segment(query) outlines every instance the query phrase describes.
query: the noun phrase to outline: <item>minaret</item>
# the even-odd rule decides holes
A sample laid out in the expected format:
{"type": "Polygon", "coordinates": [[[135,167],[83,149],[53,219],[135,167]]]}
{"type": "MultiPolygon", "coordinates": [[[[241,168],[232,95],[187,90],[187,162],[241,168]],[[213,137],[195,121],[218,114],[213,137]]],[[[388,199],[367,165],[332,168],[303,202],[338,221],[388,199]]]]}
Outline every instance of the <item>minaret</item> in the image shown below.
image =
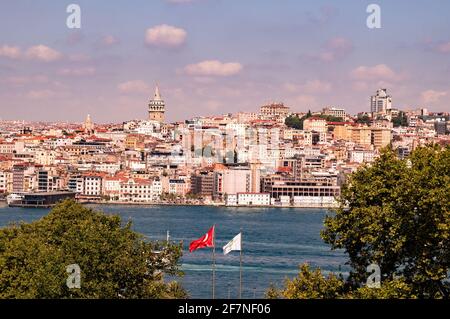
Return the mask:
{"type": "Polygon", "coordinates": [[[149,103],[148,109],[149,115],[149,120],[154,121],[156,121],[160,123],[164,123],[165,105],[165,103],[161,96],[158,85],[156,85],[154,97],[149,103]]]}

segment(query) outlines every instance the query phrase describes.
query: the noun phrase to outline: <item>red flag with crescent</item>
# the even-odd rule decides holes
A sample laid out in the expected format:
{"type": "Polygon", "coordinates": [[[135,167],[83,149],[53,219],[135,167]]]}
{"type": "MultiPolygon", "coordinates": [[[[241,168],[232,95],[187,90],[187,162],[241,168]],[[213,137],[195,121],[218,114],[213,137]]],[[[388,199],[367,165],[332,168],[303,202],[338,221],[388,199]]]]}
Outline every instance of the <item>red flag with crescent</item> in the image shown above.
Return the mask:
{"type": "Polygon", "coordinates": [[[191,242],[189,246],[189,251],[192,252],[198,249],[208,247],[214,247],[214,238],[215,226],[212,226],[207,233],[200,238],[191,242]]]}

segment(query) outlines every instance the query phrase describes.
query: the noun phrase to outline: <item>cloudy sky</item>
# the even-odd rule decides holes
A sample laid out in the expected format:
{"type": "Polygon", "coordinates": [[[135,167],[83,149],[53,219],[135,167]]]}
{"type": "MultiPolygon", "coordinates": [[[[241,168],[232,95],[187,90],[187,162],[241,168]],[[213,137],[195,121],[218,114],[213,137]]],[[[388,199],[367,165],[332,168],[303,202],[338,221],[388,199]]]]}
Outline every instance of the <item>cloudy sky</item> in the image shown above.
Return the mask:
{"type": "Polygon", "coordinates": [[[209,115],[240,111],[256,111],[262,104],[273,101],[282,101],[296,111],[316,110],[329,105],[346,108],[351,113],[369,110],[369,97],[380,87],[387,88],[393,97],[394,106],[403,109],[423,107],[438,111],[450,111],[450,0],[421,1],[401,0],[392,1],[372,0],[311,1],[289,0],[76,0],[69,1],[55,0],[26,1],[3,1],[0,5],[0,119],[83,121],[88,112],[98,122],[116,122],[137,118],[146,118],[148,100],[153,94],[155,83],[159,83],[166,105],[168,121],[177,121],[197,115],[209,115]],[[368,29],[366,8],[372,2],[381,6],[382,29],[368,29]],[[81,29],[68,29],[66,8],[71,2],[81,6],[81,29]]]}

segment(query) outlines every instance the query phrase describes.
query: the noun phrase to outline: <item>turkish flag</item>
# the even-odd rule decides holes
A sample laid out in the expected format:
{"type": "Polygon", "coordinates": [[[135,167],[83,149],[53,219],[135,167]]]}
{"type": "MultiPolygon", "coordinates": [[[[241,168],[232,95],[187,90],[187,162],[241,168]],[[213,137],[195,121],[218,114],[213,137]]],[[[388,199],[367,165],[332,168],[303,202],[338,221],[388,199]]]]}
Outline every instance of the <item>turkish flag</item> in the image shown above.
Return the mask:
{"type": "Polygon", "coordinates": [[[208,232],[200,238],[191,242],[189,246],[189,251],[192,252],[198,249],[208,247],[214,247],[214,239],[215,225],[210,228],[208,232]]]}

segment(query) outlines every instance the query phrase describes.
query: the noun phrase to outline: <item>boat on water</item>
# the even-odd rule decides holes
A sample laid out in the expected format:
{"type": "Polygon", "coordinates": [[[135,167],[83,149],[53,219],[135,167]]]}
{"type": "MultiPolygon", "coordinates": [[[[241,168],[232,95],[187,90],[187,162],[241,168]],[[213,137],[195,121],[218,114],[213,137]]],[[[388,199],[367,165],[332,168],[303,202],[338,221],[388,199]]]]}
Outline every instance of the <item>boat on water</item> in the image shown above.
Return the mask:
{"type": "Polygon", "coordinates": [[[23,194],[16,193],[12,193],[14,194],[11,194],[6,197],[6,201],[9,206],[21,203],[24,197],[23,194]]]}
{"type": "Polygon", "coordinates": [[[34,193],[12,194],[7,197],[7,202],[8,206],[13,207],[24,207],[45,208],[52,207],[61,201],[70,198],[75,199],[76,193],[72,192],[64,191],[57,191],[55,192],[36,192],[34,193]]]}

